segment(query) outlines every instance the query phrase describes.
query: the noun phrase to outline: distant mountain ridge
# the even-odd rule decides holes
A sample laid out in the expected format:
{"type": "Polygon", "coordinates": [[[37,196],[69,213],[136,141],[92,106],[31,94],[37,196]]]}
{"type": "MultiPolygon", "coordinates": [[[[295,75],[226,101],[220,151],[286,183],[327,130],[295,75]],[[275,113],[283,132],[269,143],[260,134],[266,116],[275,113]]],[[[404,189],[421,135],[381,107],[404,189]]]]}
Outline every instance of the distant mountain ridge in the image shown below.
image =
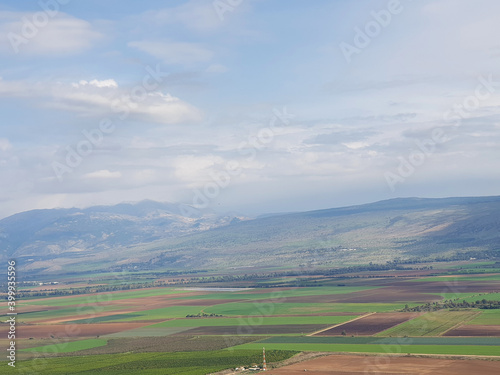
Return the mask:
{"type": "Polygon", "coordinates": [[[74,208],[64,209],[45,209],[22,212],[0,220],[0,245],[2,258],[13,257],[38,261],[59,256],[68,257],[80,257],[85,254],[100,253],[111,249],[173,237],[201,231],[228,224],[236,218],[232,216],[218,216],[214,214],[203,214],[189,206],[171,203],[163,203],[146,200],[136,203],[123,203],[112,206],[95,206],[83,209],[74,208]]]}
{"type": "Polygon", "coordinates": [[[32,272],[57,273],[82,271],[82,261],[88,271],[145,270],[159,270],[226,269],[242,267],[249,269],[265,269],[299,267],[335,267],[341,265],[372,262],[379,263],[395,260],[450,258],[500,253],[500,196],[488,197],[444,198],[437,199],[419,198],[400,198],[353,206],[296,213],[265,215],[252,220],[230,216],[220,217],[214,214],[184,215],[193,208],[175,204],[147,201],[131,204],[72,209],[36,210],[11,216],[0,221],[0,243],[3,258],[14,257],[21,263],[23,269],[32,272]]]}

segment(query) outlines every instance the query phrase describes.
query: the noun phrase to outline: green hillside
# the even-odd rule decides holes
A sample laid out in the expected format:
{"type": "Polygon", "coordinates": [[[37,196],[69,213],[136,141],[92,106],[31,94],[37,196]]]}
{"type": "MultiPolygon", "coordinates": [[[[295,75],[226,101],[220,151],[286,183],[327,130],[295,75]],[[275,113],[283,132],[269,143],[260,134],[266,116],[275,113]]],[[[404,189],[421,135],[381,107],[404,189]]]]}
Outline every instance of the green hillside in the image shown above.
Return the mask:
{"type": "MultiPolygon", "coordinates": [[[[13,251],[24,264],[25,269],[48,272],[106,271],[133,270],[191,270],[244,268],[246,272],[256,269],[279,269],[295,267],[336,267],[340,265],[365,264],[370,262],[381,264],[390,261],[449,259],[489,258],[498,252],[500,240],[500,197],[478,197],[470,198],[421,199],[417,198],[396,199],[363,205],[274,216],[242,221],[233,221],[227,225],[190,234],[183,233],[167,238],[156,240],[104,245],[102,240],[97,248],[89,248],[84,251],[76,251],[74,246],[65,248],[53,233],[50,244],[58,248],[58,253],[53,255],[45,253],[30,264],[28,258],[34,255],[13,251]]],[[[38,245],[35,240],[30,246],[34,251],[38,245]]]]}

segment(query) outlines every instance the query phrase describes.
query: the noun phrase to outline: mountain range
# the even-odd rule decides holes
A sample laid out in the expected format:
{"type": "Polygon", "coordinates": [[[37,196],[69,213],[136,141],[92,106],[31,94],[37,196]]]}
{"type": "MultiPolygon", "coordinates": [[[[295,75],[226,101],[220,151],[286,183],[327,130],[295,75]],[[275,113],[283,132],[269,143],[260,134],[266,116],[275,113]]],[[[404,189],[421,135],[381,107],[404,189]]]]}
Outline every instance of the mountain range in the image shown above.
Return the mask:
{"type": "Polygon", "coordinates": [[[0,257],[2,261],[15,258],[22,270],[31,274],[52,274],[101,272],[125,270],[224,270],[232,269],[257,270],[283,269],[298,267],[335,267],[344,265],[443,259],[464,259],[500,255],[500,196],[487,197],[445,198],[399,198],[361,205],[297,213],[266,215],[253,219],[231,215],[217,215],[213,213],[202,213],[180,204],[154,202],[124,203],[113,206],[97,206],[84,209],[51,209],[27,211],[0,220],[0,257]]]}

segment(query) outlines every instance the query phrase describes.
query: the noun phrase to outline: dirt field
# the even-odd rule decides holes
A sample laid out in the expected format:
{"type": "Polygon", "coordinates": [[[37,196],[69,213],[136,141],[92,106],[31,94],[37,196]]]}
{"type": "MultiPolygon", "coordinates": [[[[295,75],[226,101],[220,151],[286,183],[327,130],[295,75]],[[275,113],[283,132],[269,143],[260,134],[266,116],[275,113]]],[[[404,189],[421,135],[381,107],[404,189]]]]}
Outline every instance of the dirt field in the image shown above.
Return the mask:
{"type": "Polygon", "coordinates": [[[476,325],[464,325],[449,331],[442,336],[480,336],[482,337],[487,336],[496,337],[500,337],[500,326],[476,325]]]}
{"type": "Polygon", "coordinates": [[[369,336],[380,332],[411,319],[419,315],[418,313],[377,313],[343,324],[322,332],[314,336],[340,336],[344,330],[348,336],[352,335],[359,336],[369,336]]]}
{"type": "MultiPolygon", "coordinates": [[[[92,337],[104,335],[142,327],[151,324],[151,322],[145,323],[110,323],[88,324],[69,324],[47,325],[17,325],[16,338],[50,338],[51,335],[57,338],[80,337],[92,337]]],[[[8,328],[7,325],[0,327],[0,336],[6,337],[8,328]]]]}
{"type": "Polygon", "coordinates": [[[371,374],[390,375],[468,375],[474,374],[489,375],[496,375],[500,373],[500,361],[462,360],[454,360],[427,358],[389,357],[336,355],[332,355],[295,364],[278,369],[266,371],[270,375],[296,375],[305,373],[316,375],[367,375],[371,374]]]}

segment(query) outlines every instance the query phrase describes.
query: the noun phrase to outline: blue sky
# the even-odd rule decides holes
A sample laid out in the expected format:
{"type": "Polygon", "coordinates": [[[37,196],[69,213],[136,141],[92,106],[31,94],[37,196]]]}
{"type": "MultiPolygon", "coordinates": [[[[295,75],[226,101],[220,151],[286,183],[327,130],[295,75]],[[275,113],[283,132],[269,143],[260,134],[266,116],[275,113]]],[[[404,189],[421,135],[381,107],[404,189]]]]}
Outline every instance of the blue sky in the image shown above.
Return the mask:
{"type": "Polygon", "coordinates": [[[29,209],[109,204],[147,199],[187,203],[220,211],[237,211],[248,214],[326,208],[405,196],[440,197],[445,196],[498,195],[499,182],[500,26],[497,21],[500,4],[493,0],[378,1],[288,0],[96,1],[42,0],[38,2],[3,1],[0,7],[0,217],[29,209]]]}

